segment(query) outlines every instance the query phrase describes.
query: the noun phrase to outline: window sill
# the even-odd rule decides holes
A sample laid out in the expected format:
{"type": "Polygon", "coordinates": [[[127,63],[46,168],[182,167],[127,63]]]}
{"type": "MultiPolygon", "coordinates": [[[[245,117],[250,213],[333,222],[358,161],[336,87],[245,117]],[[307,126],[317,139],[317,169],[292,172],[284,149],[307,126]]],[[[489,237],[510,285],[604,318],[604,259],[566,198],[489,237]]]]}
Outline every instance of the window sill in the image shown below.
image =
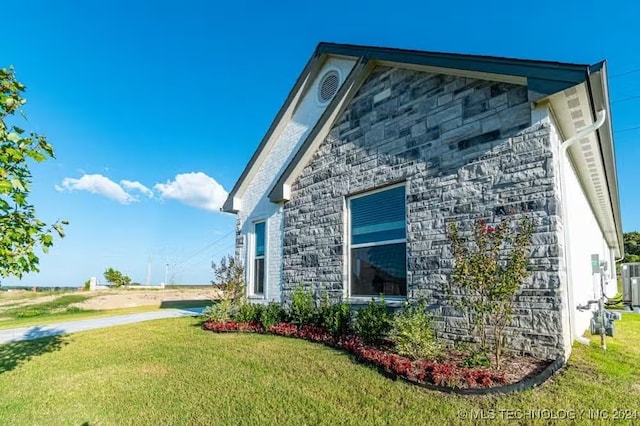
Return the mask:
{"type": "Polygon", "coordinates": [[[252,300],[265,300],[265,296],[262,294],[253,294],[255,295],[251,295],[247,296],[247,299],[252,300]]]}
{"type": "MultiPolygon", "coordinates": [[[[347,299],[349,304],[356,305],[366,305],[372,300],[379,302],[383,299],[379,296],[352,296],[347,299]]],[[[390,296],[384,298],[385,304],[390,307],[397,308],[401,307],[405,303],[407,302],[407,297],[401,296],[390,296]]]]}

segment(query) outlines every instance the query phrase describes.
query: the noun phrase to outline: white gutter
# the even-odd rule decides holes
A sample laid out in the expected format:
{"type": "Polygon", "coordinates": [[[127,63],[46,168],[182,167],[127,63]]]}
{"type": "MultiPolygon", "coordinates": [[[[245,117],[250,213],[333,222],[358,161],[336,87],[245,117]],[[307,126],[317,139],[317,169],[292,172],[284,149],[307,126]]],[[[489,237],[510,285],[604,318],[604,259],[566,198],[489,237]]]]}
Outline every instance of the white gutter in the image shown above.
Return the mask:
{"type": "MultiPolygon", "coordinates": [[[[567,294],[569,309],[569,325],[574,340],[586,345],[590,345],[590,340],[579,335],[576,331],[573,326],[575,322],[575,308],[574,304],[571,277],[569,273],[571,261],[569,238],[569,220],[563,221],[566,260],[567,294]]],[[[593,123],[582,130],[572,137],[566,140],[560,147],[560,169],[561,177],[565,178],[565,159],[567,155],[567,150],[578,141],[596,131],[603,125],[606,119],[606,111],[602,110],[598,112],[598,119],[593,123]]],[[[562,203],[562,210],[565,215],[568,210],[567,205],[566,183],[561,185],[562,203]]]]}
{"type": "Polygon", "coordinates": [[[589,135],[599,129],[604,123],[606,119],[606,110],[602,110],[598,112],[598,119],[593,123],[582,130],[572,137],[566,140],[561,146],[561,154],[564,155],[569,147],[576,143],[578,140],[583,138],[589,135]]]}

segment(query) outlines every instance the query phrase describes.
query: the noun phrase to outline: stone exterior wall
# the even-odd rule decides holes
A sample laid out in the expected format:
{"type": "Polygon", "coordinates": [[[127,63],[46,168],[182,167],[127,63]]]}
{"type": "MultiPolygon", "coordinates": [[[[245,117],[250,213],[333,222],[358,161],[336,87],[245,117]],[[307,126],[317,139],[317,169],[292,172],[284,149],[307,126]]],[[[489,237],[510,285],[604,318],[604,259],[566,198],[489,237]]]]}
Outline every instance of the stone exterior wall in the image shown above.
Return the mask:
{"type": "Polygon", "coordinates": [[[449,221],[458,221],[464,229],[480,217],[492,223],[507,215],[519,216],[525,213],[536,221],[531,263],[532,276],[518,295],[515,319],[508,330],[510,348],[543,356],[564,355],[560,269],[564,269],[558,242],[562,227],[554,154],[548,121],[533,123],[527,87],[466,78],[426,73],[380,66],[373,71],[293,186],[291,200],[284,205],[283,276],[283,297],[286,302],[292,288],[302,282],[320,292],[327,288],[333,298],[346,297],[345,196],[406,180],[408,217],[407,224],[408,298],[426,297],[438,319],[437,328],[439,337],[451,341],[468,340],[465,316],[449,307],[443,288],[452,270],[452,257],[445,229],[449,221]]]}

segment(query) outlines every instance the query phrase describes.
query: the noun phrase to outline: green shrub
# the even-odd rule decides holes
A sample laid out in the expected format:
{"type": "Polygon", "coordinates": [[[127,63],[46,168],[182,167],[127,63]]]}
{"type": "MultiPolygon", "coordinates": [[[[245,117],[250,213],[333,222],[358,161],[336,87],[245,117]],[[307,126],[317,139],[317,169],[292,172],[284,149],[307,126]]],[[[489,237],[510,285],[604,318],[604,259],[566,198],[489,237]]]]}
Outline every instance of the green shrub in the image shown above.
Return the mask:
{"type": "Polygon", "coordinates": [[[226,322],[231,320],[231,316],[233,305],[231,300],[222,300],[217,303],[204,309],[203,314],[205,321],[226,322]]]}
{"type": "Polygon", "coordinates": [[[52,310],[66,308],[71,304],[78,303],[88,300],[92,296],[82,295],[64,295],[52,301],[40,304],[38,306],[48,310],[52,310]]]}
{"type": "Polygon", "coordinates": [[[22,308],[14,312],[12,316],[17,319],[24,318],[31,318],[46,315],[50,312],[47,310],[36,307],[28,307],[26,308],[22,308]]]}
{"type": "Polygon", "coordinates": [[[245,294],[246,286],[244,282],[244,270],[242,264],[234,257],[229,255],[222,258],[219,264],[212,263],[215,279],[212,283],[221,291],[222,298],[232,301],[238,307],[245,299],[245,294]]]}
{"type": "Polygon", "coordinates": [[[263,327],[267,330],[272,326],[277,324],[286,320],[286,312],[283,308],[279,303],[271,302],[266,307],[262,313],[261,318],[261,323],[263,327]]]}
{"type": "Polygon", "coordinates": [[[403,306],[402,310],[395,315],[392,322],[392,329],[390,335],[391,340],[393,341],[399,354],[406,356],[413,359],[428,358],[432,358],[438,355],[440,351],[440,346],[436,338],[434,330],[432,317],[427,313],[426,304],[422,299],[416,303],[408,303],[403,306]]]}
{"type": "Polygon", "coordinates": [[[260,304],[246,303],[242,303],[239,307],[236,313],[235,312],[234,320],[238,322],[261,322],[261,318],[264,311],[264,306],[260,304]]]}
{"type": "Polygon", "coordinates": [[[321,323],[319,324],[333,334],[338,335],[347,334],[351,328],[351,318],[352,320],[351,310],[349,304],[344,302],[337,302],[339,303],[323,305],[321,309],[321,323]]]}
{"type": "Polygon", "coordinates": [[[472,350],[467,358],[461,363],[466,367],[488,367],[492,364],[486,352],[479,350],[481,351],[472,350]]]}
{"type": "Polygon", "coordinates": [[[292,301],[289,311],[289,318],[291,323],[298,325],[310,325],[315,323],[314,319],[316,315],[316,308],[314,302],[313,294],[311,290],[307,290],[301,285],[296,287],[293,291],[291,299],[292,301]]]}
{"type": "Polygon", "coordinates": [[[367,343],[378,343],[384,339],[387,334],[391,329],[391,322],[392,316],[388,311],[383,298],[379,303],[372,299],[365,307],[357,311],[356,315],[356,319],[354,327],[357,334],[367,343]]]}

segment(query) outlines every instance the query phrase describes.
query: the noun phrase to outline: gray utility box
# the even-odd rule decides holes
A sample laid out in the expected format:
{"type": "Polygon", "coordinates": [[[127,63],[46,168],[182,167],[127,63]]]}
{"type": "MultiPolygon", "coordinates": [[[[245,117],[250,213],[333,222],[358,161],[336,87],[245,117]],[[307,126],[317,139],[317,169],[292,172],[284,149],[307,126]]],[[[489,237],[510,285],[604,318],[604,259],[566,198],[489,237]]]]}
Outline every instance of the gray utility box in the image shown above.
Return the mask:
{"type": "Polygon", "coordinates": [[[634,277],[630,279],[631,291],[631,306],[633,307],[640,306],[640,277],[634,277]]]}
{"type": "MultiPolygon", "coordinates": [[[[631,304],[635,306],[640,306],[640,302],[637,301],[633,302],[632,299],[632,278],[636,278],[640,277],[640,263],[636,262],[637,263],[623,263],[622,266],[623,299],[623,302],[627,304],[631,304]]],[[[640,288],[636,288],[636,292],[640,291],[640,288]]],[[[639,295],[635,297],[640,297],[639,295]]]]}

